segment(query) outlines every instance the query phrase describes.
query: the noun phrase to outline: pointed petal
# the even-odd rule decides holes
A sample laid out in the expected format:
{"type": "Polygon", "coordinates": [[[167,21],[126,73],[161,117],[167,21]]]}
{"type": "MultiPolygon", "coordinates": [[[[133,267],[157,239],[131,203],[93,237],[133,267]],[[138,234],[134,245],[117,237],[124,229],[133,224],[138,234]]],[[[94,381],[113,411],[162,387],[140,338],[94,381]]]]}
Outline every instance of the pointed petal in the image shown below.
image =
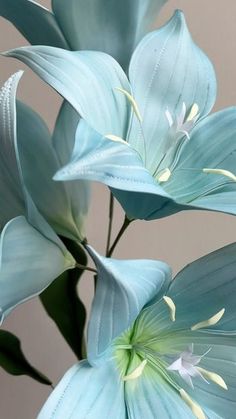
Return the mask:
{"type": "Polygon", "coordinates": [[[145,142],[146,154],[143,145],[143,141],[140,134],[140,128],[135,119],[133,119],[133,128],[130,134],[130,142],[140,153],[145,154],[148,167],[153,174],[165,148],[166,135],[169,125],[165,113],[167,108],[172,115],[179,115],[184,101],[188,111],[194,103],[198,104],[201,116],[206,115],[210,110],[215,102],[216,90],[215,74],[211,63],[202,51],[194,44],[189,33],[183,14],[178,10],[172,18],[163,28],[149,34],[140,42],[133,55],[130,66],[129,72],[133,95],[139,107],[143,120],[143,129],[145,136],[145,142]]]}
{"type": "Polygon", "coordinates": [[[111,187],[122,190],[139,191],[143,191],[152,193],[163,192],[164,197],[167,194],[158,186],[148,172],[144,167],[139,155],[128,144],[118,141],[114,141],[106,137],[102,137],[93,130],[82,120],[79,125],[76,134],[76,141],[73,153],[71,158],[71,162],[59,171],[54,178],[57,180],[64,180],[85,179],[99,181],[111,187]]]}
{"type": "Polygon", "coordinates": [[[75,419],[85,419],[89,417],[90,419],[107,418],[126,419],[126,412],[124,396],[124,385],[119,379],[118,374],[111,362],[96,368],[92,367],[85,361],[83,361],[74,366],[67,372],[49,398],[39,414],[37,419],[47,419],[51,418],[56,419],[66,418],[75,419]]]}
{"type": "Polygon", "coordinates": [[[192,132],[191,137],[182,150],[178,160],[177,165],[165,189],[180,202],[187,203],[194,207],[216,210],[235,214],[236,187],[236,183],[225,176],[219,174],[203,173],[203,168],[217,168],[227,170],[234,173],[236,162],[236,148],[234,139],[236,134],[236,108],[232,107],[216,113],[206,118],[199,122],[192,132]],[[222,192],[222,198],[219,196],[222,192]]]}
{"type": "Polygon", "coordinates": [[[0,280],[1,288],[0,303],[1,321],[17,305],[34,296],[39,294],[44,289],[59,275],[67,269],[73,267],[74,263],[73,259],[68,252],[63,253],[62,249],[44,236],[36,229],[29,224],[22,215],[10,221],[5,227],[1,235],[0,248],[0,280]]]}
{"type": "Polygon", "coordinates": [[[42,45],[49,45],[68,49],[68,44],[53,14],[44,7],[32,0],[0,0],[0,15],[10,21],[22,34],[31,44],[42,45]]]}
{"type": "Polygon", "coordinates": [[[158,417],[162,419],[176,419],[177,417],[183,419],[195,419],[187,405],[181,398],[177,391],[171,387],[168,383],[164,381],[162,377],[154,370],[150,366],[146,366],[141,377],[133,382],[130,381],[125,384],[125,395],[129,419],[134,419],[141,418],[152,419],[158,417]]]}
{"type": "Polygon", "coordinates": [[[129,260],[125,261],[105,258],[100,256],[90,247],[87,248],[97,267],[98,273],[98,279],[95,298],[94,298],[88,332],[88,356],[89,362],[96,364],[97,360],[111,344],[113,340],[130,327],[135,320],[143,306],[149,302],[155,295],[163,292],[167,287],[171,277],[170,268],[165,264],[161,262],[149,260],[129,260]]]}
{"type": "Polygon", "coordinates": [[[171,285],[168,294],[175,302],[177,311],[178,327],[188,329],[199,322],[207,320],[225,307],[225,312],[219,321],[213,326],[209,326],[209,330],[236,331],[236,315],[234,293],[236,289],[236,244],[234,243],[212,253],[190,264],[179,273],[171,285]]]}
{"type": "Polygon", "coordinates": [[[26,213],[25,200],[25,196],[22,187],[22,182],[19,170],[18,163],[14,148],[15,146],[15,122],[16,118],[15,103],[15,97],[18,84],[23,72],[18,72],[10,77],[1,89],[0,92],[0,139],[1,143],[0,152],[0,187],[1,195],[3,198],[1,204],[1,216],[0,218],[1,230],[6,223],[6,222],[18,215],[26,213]]]}
{"type": "MultiPolygon", "coordinates": [[[[17,112],[17,126],[19,153],[24,181],[33,199],[41,213],[53,227],[57,233],[63,235],[77,239],[83,237],[81,233],[80,224],[77,224],[71,209],[71,200],[73,196],[69,195],[66,185],[53,181],[53,175],[60,167],[58,159],[51,142],[51,135],[42,119],[31,109],[22,103],[18,101],[17,112]]],[[[79,206],[76,212],[80,212],[79,206]]]]}
{"type": "Polygon", "coordinates": [[[95,130],[105,135],[110,133],[111,134],[125,138],[130,112],[130,107],[125,96],[116,90],[116,88],[121,88],[127,91],[131,91],[128,80],[120,65],[111,57],[104,53],[91,51],[73,52],[51,47],[38,46],[36,47],[25,47],[9,51],[5,55],[17,58],[22,61],[30,67],[45,81],[61,94],[95,130]]]}
{"type": "MultiPolygon", "coordinates": [[[[52,138],[53,147],[61,167],[69,162],[75,142],[76,132],[80,119],[79,115],[68,102],[64,101],[58,116],[52,138]]],[[[90,189],[90,182],[84,180],[74,182],[68,182],[64,183],[64,187],[67,193],[75,223],[78,230],[77,236],[81,237],[85,237],[85,224],[89,208],[91,187],[90,189]]],[[[84,124],[83,128],[80,129],[80,133],[81,137],[84,141],[89,140],[90,130],[88,125],[84,124]]]]}
{"type": "Polygon", "coordinates": [[[85,2],[82,0],[67,0],[67,4],[66,8],[63,0],[52,0],[52,7],[60,26],[69,42],[72,49],[77,50],[97,50],[105,52],[111,55],[126,69],[133,50],[137,43],[152,26],[156,19],[159,11],[166,0],[144,0],[134,3],[133,0],[114,0],[104,3],[104,0],[88,0],[85,2]]]}

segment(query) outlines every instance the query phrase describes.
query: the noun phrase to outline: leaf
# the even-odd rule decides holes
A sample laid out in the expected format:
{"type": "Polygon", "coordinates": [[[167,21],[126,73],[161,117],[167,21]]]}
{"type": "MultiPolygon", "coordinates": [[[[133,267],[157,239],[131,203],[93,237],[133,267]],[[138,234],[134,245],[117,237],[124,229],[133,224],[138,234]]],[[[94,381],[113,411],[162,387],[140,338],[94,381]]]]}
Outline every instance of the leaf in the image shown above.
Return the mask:
{"type": "MultiPolygon", "coordinates": [[[[77,285],[83,270],[77,268],[63,273],[41,294],[40,299],[48,315],[53,319],[61,333],[79,360],[83,358],[82,352],[84,331],[86,316],[86,310],[81,300],[79,299],[77,291],[77,285]]],[[[63,240],[66,246],[74,256],[75,260],[82,265],[86,265],[87,261],[86,255],[83,249],[73,241],[63,238],[63,240]]]]}
{"type": "Polygon", "coordinates": [[[0,330],[0,366],[6,371],[10,374],[15,375],[26,375],[30,377],[43,384],[50,385],[52,384],[50,380],[44,375],[28,363],[21,349],[21,344],[19,339],[15,336],[9,332],[4,330],[0,330]]]}

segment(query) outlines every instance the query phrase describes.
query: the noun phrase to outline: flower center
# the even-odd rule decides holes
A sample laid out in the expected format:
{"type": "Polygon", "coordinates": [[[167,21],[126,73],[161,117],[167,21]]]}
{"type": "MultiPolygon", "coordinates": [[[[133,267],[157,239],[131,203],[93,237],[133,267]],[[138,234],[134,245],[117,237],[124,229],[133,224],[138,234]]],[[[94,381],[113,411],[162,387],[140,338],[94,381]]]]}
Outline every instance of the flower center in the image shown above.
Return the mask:
{"type": "MultiPolygon", "coordinates": [[[[114,355],[121,378],[125,382],[139,380],[144,373],[147,380],[149,375],[155,373],[156,380],[161,377],[176,391],[191,409],[196,418],[201,419],[205,419],[205,415],[202,409],[189,395],[182,387],[188,386],[194,391],[194,380],[199,379],[208,383],[213,382],[225,390],[227,390],[227,386],[223,378],[219,375],[212,371],[207,370],[200,365],[203,358],[210,352],[212,348],[207,348],[206,352],[202,354],[196,354],[194,350],[194,344],[190,343],[182,352],[173,348],[173,341],[178,343],[177,330],[176,340],[167,341],[171,334],[169,326],[168,333],[155,334],[151,333],[149,335],[141,320],[144,336],[136,333],[139,327],[139,316],[134,325],[114,342],[114,355]]],[[[224,315],[225,309],[221,310],[208,319],[199,322],[191,326],[187,332],[192,336],[195,331],[204,328],[208,328],[217,324],[224,315]]],[[[163,301],[168,311],[168,317],[171,322],[178,322],[178,313],[174,302],[169,296],[164,296],[163,301]]]]}

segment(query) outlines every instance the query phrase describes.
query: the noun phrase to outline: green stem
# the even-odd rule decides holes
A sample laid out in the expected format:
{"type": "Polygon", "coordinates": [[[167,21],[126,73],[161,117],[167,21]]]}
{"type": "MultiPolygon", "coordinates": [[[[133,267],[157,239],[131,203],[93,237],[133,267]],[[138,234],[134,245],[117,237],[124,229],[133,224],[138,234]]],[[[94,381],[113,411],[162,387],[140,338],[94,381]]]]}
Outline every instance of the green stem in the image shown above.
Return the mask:
{"type": "Polygon", "coordinates": [[[125,218],[122,226],[113,244],[109,250],[107,254],[107,257],[111,257],[119,241],[128,227],[132,220],[129,220],[125,215],[125,218]]]}
{"type": "Polygon", "coordinates": [[[97,270],[93,268],[89,267],[86,266],[78,263],[77,262],[75,267],[79,269],[89,271],[97,274],[97,270]]]}
{"type": "Polygon", "coordinates": [[[113,223],[114,205],[114,198],[111,192],[110,191],[110,196],[109,213],[109,221],[108,232],[106,248],[106,256],[108,256],[109,252],[109,250],[111,242],[112,224],[113,223]]]}

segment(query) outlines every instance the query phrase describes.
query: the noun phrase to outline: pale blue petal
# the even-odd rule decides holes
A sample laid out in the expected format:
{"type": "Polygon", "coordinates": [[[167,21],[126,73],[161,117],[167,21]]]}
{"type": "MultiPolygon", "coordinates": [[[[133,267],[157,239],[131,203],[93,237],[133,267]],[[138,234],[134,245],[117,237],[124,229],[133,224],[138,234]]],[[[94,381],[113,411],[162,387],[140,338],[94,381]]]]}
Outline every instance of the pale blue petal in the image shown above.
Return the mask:
{"type": "Polygon", "coordinates": [[[8,20],[15,25],[15,26],[31,44],[50,45],[63,48],[68,48],[68,44],[53,14],[40,4],[30,0],[0,0],[0,15],[8,20]]]}
{"type": "Polygon", "coordinates": [[[118,260],[101,257],[90,247],[87,248],[97,267],[98,272],[98,276],[96,292],[92,307],[92,312],[89,324],[88,333],[88,358],[89,362],[95,364],[110,345],[113,340],[132,325],[143,306],[148,302],[156,295],[163,292],[168,286],[171,276],[170,268],[165,263],[151,260],[118,260]]]}
{"type": "Polygon", "coordinates": [[[18,215],[22,215],[26,212],[24,192],[22,190],[22,184],[18,166],[17,158],[14,151],[16,132],[15,123],[16,119],[15,104],[15,96],[18,83],[23,73],[19,72],[14,75],[5,83],[0,92],[0,140],[1,144],[0,151],[0,188],[2,199],[1,206],[0,227],[2,229],[6,222],[18,215]]]}
{"type": "Polygon", "coordinates": [[[144,320],[143,327],[148,327],[148,324],[152,325],[156,324],[160,332],[167,329],[174,330],[189,330],[194,325],[200,322],[208,319],[225,307],[225,313],[219,322],[214,326],[208,328],[209,331],[236,332],[236,316],[235,303],[236,281],[236,242],[221,249],[207,255],[194,262],[185,267],[175,278],[172,282],[168,291],[167,295],[172,298],[176,306],[176,320],[174,323],[169,321],[168,308],[163,300],[157,299],[157,302],[143,311],[142,316],[144,320]]]}
{"type": "Polygon", "coordinates": [[[31,226],[22,215],[8,222],[1,233],[0,244],[0,282],[1,286],[0,301],[0,319],[2,323],[4,318],[15,306],[36,295],[43,291],[54,279],[67,269],[73,267],[74,263],[73,259],[68,252],[63,252],[62,248],[41,234],[38,230],[31,226]]]}
{"type": "Polygon", "coordinates": [[[174,115],[179,115],[184,101],[188,110],[196,102],[199,107],[201,116],[206,115],[211,109],[215,101],[216,91],[216,83],[214,70],[211,63],[202,51],[194,44],[187,28],[183,14],[178,10],[169,22],[162,28],[146,36],[140,43],[134,53],[131,61],[129,73],[133,94],[138,104],[143,120],[143,130],[145,138],[145,148],[139,123],[134,117],[129,141],[142,155],[146,154],[147,166],[153,174],[156,169],[157,164],[160,160],[165,146],[167,130],[169,126],[165,113],[167,109],[174,115]]]}
{"type": "Polygon", "coordinates": [[[66,51],[62,49],[50,47],[39,46],[37,47],[25,47],[9,51],[5,55],[17,58],[22,61],[30,67],[45,81],[60,93],[79,113],[93,128],[102,134],[112,134],[125,138],[129,121],[130,107],[125,95],[117,91],[116,88],[121,88],[129,91],[130,87],[126,76],[119,64],[111,57],[105,53],[88,51],[78,52],[66,51]]]}
{"type": "MultiPolygon", "coordinates": [[[[75,221],[71,207],[71,200],[73,197],[69,193],[65,184],[53,181],[53,176],[60,166],[57,156],[52,146],[51,135],[43,120],[31,109],[22,103],[18,102],[17,111],[17,126],[19,155],[24,181],[28,190],[41,213],[58,234],[66,236],[77,240],[83,238],[82,233],[83,227],[79,215],[75,221]]],[[[78,204],[77,212],[80,216],[80,209],[78,204]]]]}
{"type": "Polygon", "coordinates": [[[155,22],[159,12],[166,0],[139,0],[134,2],[133,0],[112,0],[108,2],[104,2],[104,0],[67,0],[66,8],[63,0],[52,0],[52,7],[56,17],[72,49],[77,50],[97,50],[105,52],[111,55],[126,68],[128,64],[130,57],[137,43],[152,26],[155,22]]]}
{"type": "Polygon", "coordinates": [[[49,398],[39,414],[37,419],[108,419],[112,418],[119,419],[127,419],[124,395],[124,384],[119,380],[119,376],[112,363],[108,363],[98,368],[92,367],[85,361],[83,361],[74,366],[67,372],[49,398]]]}
{"type": "Polygon", "coordinates": [[[189,408],[181,398],[177,391],[173,389],[169,384],[164,381],[157,371],[153,370],[151,366],[146,366],[141,377],[134,381],[128,381],[125,385],[125,395],[128,414],[129,419],[136,419],[140,418],[152,419],[156,418],[165,419],[194,419],[194,416],[189,408]]]}
{"type": "Polygon", "coordinates": [[[223,169],[234,173],[236,165],[236,146],[234,141],[236,134],[236,108],[232,107],[216,113],[200,121],[192,132],[190,140],[186,144],[180,153],[178,161],[170,179],[166,184],[165,189],[179,202],[188,203],[192,206],[198,206],[221,211],[236,213],[234,206],[236,197],[236,183],[224,176],[220,175],[203,173],[202,168],[223,169]],[[217,208],[217,199],[215,195],[219,196],[222,191],[222,198],[224,201],[224,190],[227,191],[225,186],[230,187],[235,193],[227,194],[228,209],[226,205],[221,208],[220,201],[217,208]],[[230,198],[232,195],[233,201],[230,198]]]}
{"type": "Polygon", "coordinates": [[[99,181],[106,184],[111,187],[123,190],[137,191],[153,193],[162,193],[164,197],[168,196],[162,188],[158,186],[147,170],[146,170],[138,153],[130,147],[127,143],[123,143],[119,141],[114,141],[102,136],[88,126],[85,121],[81,120],[76,133],[76,141],[70,163],[60,170],[53,179],[60,180],[87,179],[99,181]]]}

